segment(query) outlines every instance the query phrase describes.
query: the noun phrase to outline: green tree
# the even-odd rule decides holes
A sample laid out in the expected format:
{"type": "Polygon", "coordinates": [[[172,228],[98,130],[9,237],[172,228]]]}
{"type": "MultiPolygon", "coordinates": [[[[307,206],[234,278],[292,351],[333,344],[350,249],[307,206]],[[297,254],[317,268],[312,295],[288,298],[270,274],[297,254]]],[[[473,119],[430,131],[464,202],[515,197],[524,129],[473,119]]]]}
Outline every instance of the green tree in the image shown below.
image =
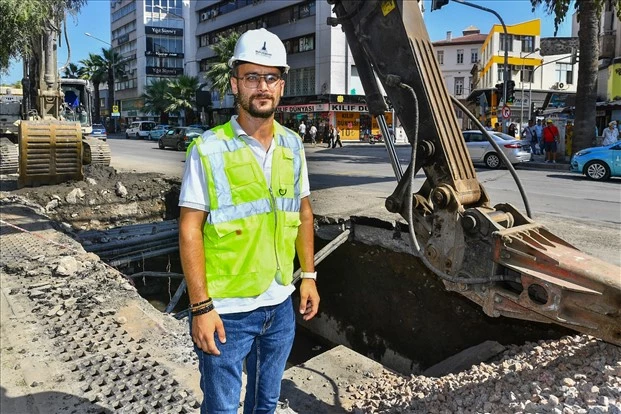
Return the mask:
{"type": "Polygon", "coordinates": [[[81,66],[79,66],[73,63],[70,63],[64,68],[62,76],[64,78],[74,79],[78,79],[83,78],[83,76],[85,72],[85,68],[81,66]]]}
{"type": "Polygon", "coordinates": [[[35,51],[35,47],[40,44],[39,39],[46,29],[50,29],[59,35],[61,29],[60,24],[65,18],[66,14],[77,14],[82,6],[86,4],[87,0],[1,0],[0,5],[0,53],[0,71],[7,71],[11,59],[19,59],[32,56],[35,51]]]}
{"type": "Polygon", "coordinates": [[[219,36],[212,48],[216,55],[214,62],[207,71],[206,76],[208,81],[211,82],[212,90],[217,91],[222,100],[230,90],[230,81],[231,71],[228,65],[228,60],[233,56],[235,45],[240,35],[239,33],[234,32],[227,36],[219,36]]]}
{"type": "Polygon", "coordinates": [[[115,79],[125,76],[125,65],[127,61],[118,53],[112,48],[107,49],[102,47],[102,53],[101,58],[107,74],[108,98],[108,113],[112,114],[112,107],[115,101],[115,79]]]}
{"type": "Polygon", "coordinates": [[[99,56],[89,52],[89,57],[80,61],[84,68],[82,78],[90,80],[92,82],[94,91],[94,123],[101,123],[101,111],[100,92],[99,90],[100,84],[106,81],[107,73],[103,59],[99,56]]]}
{"type": "Polygon", "coordinates": [[[185,119],[187,125],[194,123],[195,118],[194,109],[196,106],[196,92],[198,89],[200,84],[198,78],[193,76],[181,75],[169,84],[169,91],[165,94],[165,98],[168,103],[166,110],[168,112],[178,112],[181,110],[185,110],[185,119]]]}
{"type": "MultiPolygon", "coordinates": [[[[581,0],[575,2],[575,7],[578,12],[579,33],[578,31],[579,45],[578,80],[576,94],[575,114],[574,131],[572,149],[573,153],[585,148],[592,146],[593,134],[595,124],[597,91],[596,86],[598,72],[599,50],[599,31],[601,12],[606,3],[613,5],[617,13],[617,17],[621,20],[621,0],[581,0]]],[[[553,14],[555,19],[555,35],[559,26],[565,19],[573,0],[530,0],[534,11],[536,7],[543,5],[549,14],[553,14]]]]}
{"type": "Polygon", "coordinates": [[[162,79],[153,82],[145,88],[145,92],[142,96],[144,103],[143,111],[155,114],[159,114],[160,123],[164,124],[168,124],[168,116],[167,109],[170,104],[167,99],[168,94],[171,92],[170,83],[168,80],[162,79]]]}

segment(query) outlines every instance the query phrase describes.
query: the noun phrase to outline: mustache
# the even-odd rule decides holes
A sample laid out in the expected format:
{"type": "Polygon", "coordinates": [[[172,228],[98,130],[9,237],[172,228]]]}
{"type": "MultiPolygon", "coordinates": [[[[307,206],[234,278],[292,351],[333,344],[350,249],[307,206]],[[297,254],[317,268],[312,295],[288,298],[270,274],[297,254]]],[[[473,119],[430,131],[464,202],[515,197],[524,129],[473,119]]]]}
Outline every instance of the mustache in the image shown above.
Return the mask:
{"type": "Polygon", "coordinates": [[[273,101],[274,99],[272,95],[270,94],[254,94],[256,95],[252,95],[251,98],[252,100],[257,99],[268,99],[273,101]]]}

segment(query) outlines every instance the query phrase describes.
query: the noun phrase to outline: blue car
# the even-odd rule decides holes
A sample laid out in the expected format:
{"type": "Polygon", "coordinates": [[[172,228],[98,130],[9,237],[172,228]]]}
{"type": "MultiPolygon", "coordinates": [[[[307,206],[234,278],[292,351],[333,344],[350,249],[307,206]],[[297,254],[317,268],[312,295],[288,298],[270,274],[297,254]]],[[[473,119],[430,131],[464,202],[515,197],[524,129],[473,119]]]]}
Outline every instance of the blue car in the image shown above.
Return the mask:
{"type": "Polygon", "coordinates": [[[617,177],[621,176],[621,141],[607,146],[588,148],[577,152],[572,158],[570,167],[570,171],[573,172],[586,175],[589,179],[596,180],[606,180],[612,177],[617,177]]]}
{"type": "Polygon", "coordinates": [[[92,127],[92,131],[88,136],[93,138],[97,138],[103,140],[103,141],[107,141],[107,133],[105,127],[101,124],[93,124],[92,127]]]}
{"type": "Polygon", "coordinates": [[[167,125],[157,125],[149,132],[148,139],[158,141],[161,137],[167,133],[167,131],[174,127],[167,125]]]}

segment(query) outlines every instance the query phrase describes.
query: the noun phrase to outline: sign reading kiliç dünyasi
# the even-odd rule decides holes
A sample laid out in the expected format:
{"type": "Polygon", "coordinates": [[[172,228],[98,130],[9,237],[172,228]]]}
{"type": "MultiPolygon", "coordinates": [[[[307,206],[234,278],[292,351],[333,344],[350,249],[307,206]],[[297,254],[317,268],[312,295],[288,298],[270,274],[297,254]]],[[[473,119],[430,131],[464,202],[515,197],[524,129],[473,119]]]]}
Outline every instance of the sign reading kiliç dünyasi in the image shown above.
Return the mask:
{"type": "Polygon", "coordinates": [[[175,28],[167,28],[159,27],[145,26],[145,33],[148,34],[162,35],[175,36],[183,36],[183,29],[175,28]]]}
{"type": "Polygon", "coordinates": [[[285,105],[277,107],[277,112],[303,113],[320,112],[332,111],[341,112],[368,112],[368,107],[364,104],[309,104],[307,105],[285,105]]]}
{"type": "Polygon", "coordinates": [[[354,112],[368,112],[368,108],[367,105],[363,104],[330,104],[330,111],[354,112]]]}

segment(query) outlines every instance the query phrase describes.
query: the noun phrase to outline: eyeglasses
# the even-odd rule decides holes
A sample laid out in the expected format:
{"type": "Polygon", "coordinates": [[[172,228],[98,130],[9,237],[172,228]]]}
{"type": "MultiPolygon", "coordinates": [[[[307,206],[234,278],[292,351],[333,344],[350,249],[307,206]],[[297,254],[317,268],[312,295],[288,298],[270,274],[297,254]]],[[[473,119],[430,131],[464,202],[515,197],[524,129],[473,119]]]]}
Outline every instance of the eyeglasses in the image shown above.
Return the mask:
{"type": "Polygon", "coordinates": [[[281,76],[276,74],[268,74],[260,75],[255,73],[251,73],[245,75],[241,77],[235,77],[241,80],[246,88],[251,89],[256,89],[259,85],[262,78],[268,87],[269,88],[274,88],[279,81],[281,80],[281,76]]]}

